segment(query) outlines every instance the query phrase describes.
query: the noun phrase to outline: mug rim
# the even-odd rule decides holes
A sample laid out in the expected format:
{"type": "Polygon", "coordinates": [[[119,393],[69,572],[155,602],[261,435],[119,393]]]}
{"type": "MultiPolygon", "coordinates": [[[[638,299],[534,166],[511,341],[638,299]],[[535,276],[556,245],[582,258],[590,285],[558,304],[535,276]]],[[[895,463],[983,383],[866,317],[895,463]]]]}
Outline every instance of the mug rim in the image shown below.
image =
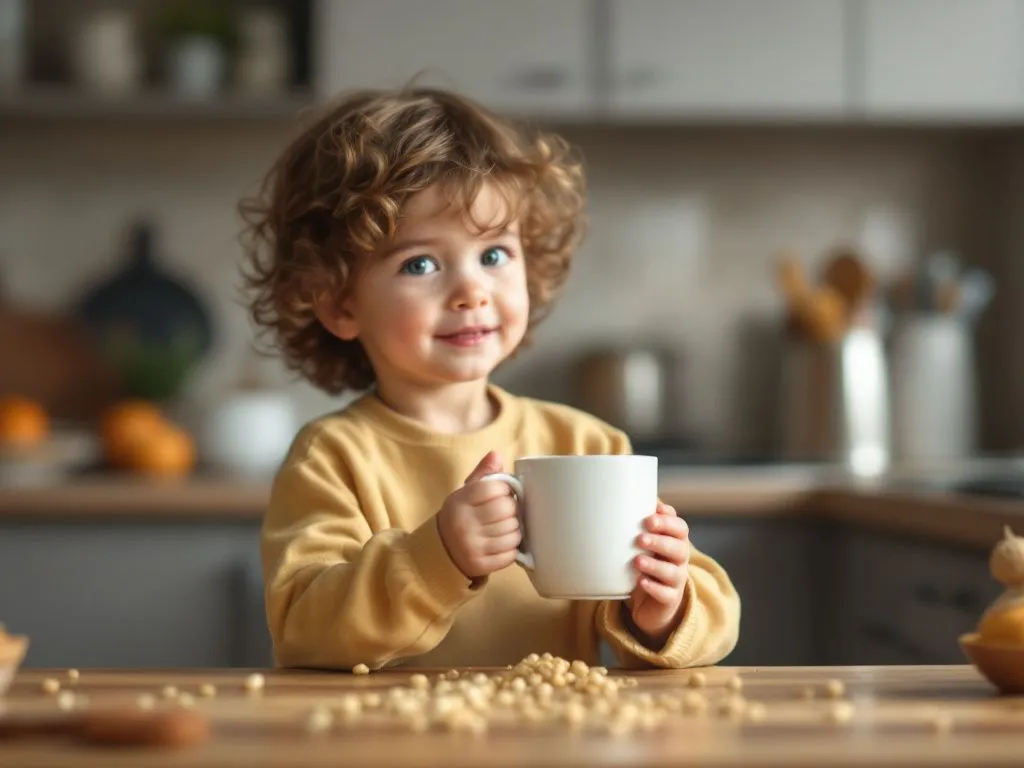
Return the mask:
{"type": "Polygon", "coordinates": [[[640,454],[558,454],[554,455],[534,455],[526,456],[515,459],[515,463],[526,462],[543,462],[547,461],[558,462],[589,461],[614,460],[621,460],[625,459],[657,462],[658,456],[640,454]]]}

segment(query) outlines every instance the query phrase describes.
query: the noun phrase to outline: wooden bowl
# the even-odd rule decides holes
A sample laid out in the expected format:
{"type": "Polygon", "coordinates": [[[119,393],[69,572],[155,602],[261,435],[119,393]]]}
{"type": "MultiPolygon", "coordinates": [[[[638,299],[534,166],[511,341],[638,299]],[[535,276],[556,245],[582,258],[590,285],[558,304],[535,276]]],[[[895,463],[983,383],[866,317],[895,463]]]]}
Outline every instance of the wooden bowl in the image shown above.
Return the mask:
{"type": "Polygon", "coordinates": [[[985,678],[1004,694],[1024,694],[1024,646],[1015,646],[985,643],[977,633],[969,633],[959,637],[959,644],[970,662],[974,665],[985,678]]]}
{"type": "Polygon", "coordinates": [[[25,656],[29,643],[28,638],[24,636],[7,635],[0,630],[0,696],[3,696],[13,679],[25,656]]]}

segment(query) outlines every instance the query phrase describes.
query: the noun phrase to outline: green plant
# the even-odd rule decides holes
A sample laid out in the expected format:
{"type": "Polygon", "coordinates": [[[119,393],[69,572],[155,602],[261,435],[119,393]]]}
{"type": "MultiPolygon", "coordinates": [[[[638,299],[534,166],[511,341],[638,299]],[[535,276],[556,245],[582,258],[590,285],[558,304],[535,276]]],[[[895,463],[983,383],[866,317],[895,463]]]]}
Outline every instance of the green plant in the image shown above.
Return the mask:
{"type": "Polygon", "coordinates": [[[229,4],[219,0],[172,0],[163,7],[158,24],[161,36],[167,40],[174,40],[189,36],[198,35],[213,37],[219,40],[228,48],[234,44],[236,30],[235,23],[229,4]]]}
{"type": "Polygon", "coordinates": [[[179,329],[168,343],[145,342],[129,329],[121,328],[107,333],[102,340],[101,348],[106,358],[120,375],[126,396],[140,398],[159,403],[167,402],[178,396],[202,354],[202,346],[199,334],[188,328],[179,329]]]}

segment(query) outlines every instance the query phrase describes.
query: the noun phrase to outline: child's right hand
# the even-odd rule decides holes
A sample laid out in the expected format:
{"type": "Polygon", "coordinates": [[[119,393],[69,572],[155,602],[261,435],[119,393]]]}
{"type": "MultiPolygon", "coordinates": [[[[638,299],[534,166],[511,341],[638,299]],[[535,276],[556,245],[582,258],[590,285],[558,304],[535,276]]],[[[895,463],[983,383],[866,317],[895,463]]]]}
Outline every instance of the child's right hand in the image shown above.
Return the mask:
{"type": "Polygon", "coordinates": [[[470,579],[478,578],[500,570],[513,563],[522,536],[516,513],[516,503],[507,484],[501,480],[479,481],[485,475],[502,471],[501,458],[493,451],[488,453],[466,479],[464,485],[448,496],[438,516],[438,527],[441,538],[451,558],[463,573],[470,579]]]}

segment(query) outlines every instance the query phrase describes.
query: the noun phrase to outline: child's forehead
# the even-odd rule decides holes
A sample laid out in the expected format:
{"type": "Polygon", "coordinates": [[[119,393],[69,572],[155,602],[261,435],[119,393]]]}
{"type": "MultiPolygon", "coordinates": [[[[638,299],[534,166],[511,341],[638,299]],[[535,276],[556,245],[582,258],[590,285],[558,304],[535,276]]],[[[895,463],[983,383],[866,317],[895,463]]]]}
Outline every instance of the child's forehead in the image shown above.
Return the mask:
{"type": "Polygon", "coordinates": [[[458,194],[456,190],[435,184],[413,195],[404,202],[399,220],[397,233],[398,237],[407,236],[410,232],[417,231],[456,228],[478,231],[516,228],[518,221],[518,207],[512,199],[494,184],[485,182],[473,195],[458,194]]]}

